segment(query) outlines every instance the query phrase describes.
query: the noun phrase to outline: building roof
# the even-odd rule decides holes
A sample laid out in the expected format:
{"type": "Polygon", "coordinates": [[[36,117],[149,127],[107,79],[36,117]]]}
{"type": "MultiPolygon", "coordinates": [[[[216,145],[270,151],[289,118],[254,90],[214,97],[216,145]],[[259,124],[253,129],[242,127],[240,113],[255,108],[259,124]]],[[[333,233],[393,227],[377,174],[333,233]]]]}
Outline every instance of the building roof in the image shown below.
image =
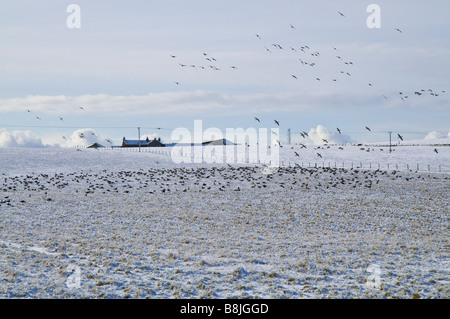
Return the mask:
{"type": "Polygon", "coordinates": [[[158,141],[156,138],[150,141],[149,139],[143,140],[130,140],[123,138],[122,147],[140,147],[138,146],[145,147],[157,147],[164,146],[164,144],[160,142],[159,138],[158,141]]]}
{"type": "Polygon", "coordinates": [[[103,148],[104,146],[98,143],[94,143],[88,146],[86,147],[89,148],[103,148]]]}
{"type": "Polygon", "coordinates": [[[204,145],[233,145],[235,144],[229,141],[224,138],[221,139],[214,140],[210,141],[208,141],[201,143],[204,145]]]}

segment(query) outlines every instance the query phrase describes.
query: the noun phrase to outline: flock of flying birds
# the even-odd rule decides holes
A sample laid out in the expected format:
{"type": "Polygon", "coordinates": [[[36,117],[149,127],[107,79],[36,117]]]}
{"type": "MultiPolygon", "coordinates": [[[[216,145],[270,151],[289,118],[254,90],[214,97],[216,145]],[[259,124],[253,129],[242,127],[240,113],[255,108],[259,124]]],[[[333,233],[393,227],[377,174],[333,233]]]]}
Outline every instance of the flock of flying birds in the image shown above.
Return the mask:
{"type": "MultiPolygon", "coordinates": [[[[300,134],[304,139],[310,135],[305,131],[301,131],[300,134]]],[[[403,137],[401,134],[397,133],[397,138],[401,141],[403,141],[403,137]]],[[[276,139],[277,144],[280,148],[283,147],[279,139],[276,139]]],[[[274,123],[278,126],[280,126],[280,122],[278,120],[274,119],[274,123]]],[[[325,139],[322,139],[323,142],[325,146],[330,143],[325,139]]],[[[303,148],[307,148],[306,144],[300,143],[298,144],[303,148]]],[[[254,120],[260,123],[261,122],[260,118],[259,118],[255,116],[254,120]]],[[[367,126],[365,126],[365,130],[369,132],[373,131],[367,126]]],[[[341,129],[337,127],[336,130],[339,134],[343,134],[342,133],[341,129]]],[[[294,153],[296,157],[301,157],[298,153],[294,151],[294,153]]],[[[276,132],[275,131],[271,131],[271,133],[277,136],[278,136],[276,132]]],[[[433,152],[438,153],[438,149],[434,148],[433,152]]],[[[318,153],[317,154],[318,157],[322,158],[322,154],[318,153]]],[[[316,149],[320,149],[320,145],[319,147],[316,147],[316,149]]]]}
{"type": "MultiPolygon", "coordinates": [[[[78,133],[78,137],[82,139],[86,139],[86,135],[83,133],[78,133]]],[[[105,141],[111,145],[114,143],[109,139],[105,139],[105,141]]],[[[79,110],[84,111],[85,111],[85,108],[82,106],[78,106],[79,110]]],[[[33,116],[38,120],[42,120],[42,118],[36,115],[33,116]]],[[[64,119],[62,116],[58,116],[59,120],[60,121],[64,121],[64,119]]],[[[27,109],[26,112],[30,113],[34,113],[29,109],[27,109]]],[[[67,140],[66,136],[62,135],[62,138],[67,141],[67,140]]],[[[95,136],[95,134],[94,132],[90,132],[91,135],[95,136]]]]}
{"type": "MultiPolygon", "coordinates": [[[[293,46],[287,47],[278,43],[272,43],[271,45],[274,49],[270,49],[266,46],[264,46],[265,51],[272,53],[272,50],[283,50],[287,49],[296,53],[302,52],[302,56],[297,58],[301,65],[307,67],[315,67],[318,63],[315,59],[321,56],[320,52],[312,49],[307,45],[303,45],[296,49],[293,46]],[[306,58],[305,56],[309,56],[313,61],[306,58]]],[[[209,69],[215,71],[219,71],[223,69],[223,67],[219,67],[216,58],[204,52],[203,53],[203,58],[207,61],[205,65],[197,65],[177,62],[181,68],[195,68],[204,70],[209,69]]],[[[447,92],[443,90],[423,89],[419,89],[409,93],[402,91],[398,91],[398,98],[405,101],[412,96],[419,97],[423,95],[428,95],[436,97],[447,92]]],[[[342,66],[354,66],[354,61],[343,60],[342,55],[335,55],[336,59],[343,62],[342,66]]],[[[340,73],[345,76],[351,76],[351,73],[347,70],[341,70],[340,73]]],[[[291,78],[298,80],[301,76],[294,74],[290,74],[291,78]]],[[[230,65],[226,67],[228,68],[236,70],[239,69],[234,65],[230,65]]],[[[305,138],[309,135],[304,131],[299,134],[304,138],[305,138]]],[[[80,138],[85,139],[86,137],[83,132],[78,134],[80,138]]],[[[347,17],[341,11],[336,12],[342,17],[347,17]]],[[[315,81],[323,81],[320,76],[315,77],[315,81]]],[[[397,134],[398,138],[403,142],[403,135],[397,134]]],[[[393,29],[401,34],[403,31],[398,28],[393,29]]],[[[259,34],[255,33],[256,37],[260,40],[263,40],[259,34]]],[[[290,29],[295,29],[295,25],[289,24],[290,29]]],[[[170,58],[177,59],[177,55],[170,55],[170,58]]],[[[381,96],[387,101],[390,99],[385,95],[381,96]]],[[[175,85],[180,85],[180,81],[174,81],[175,85]]],[[[368,86],[373,87],[373,83],[369,81],[368,86]]],[[[341,130],[337,127],[337,132],[342,135],[341,130]]],[[[112,140],[106,139],[106,142],[112,144],[112,140]]],[[[41,120],[40,116],[35,116],[36,120],[41,120]]],[[[63,117],[59,116],[59,121],[64,121],[63,117]]],[[[333,76],[332,81],[336,82],[337,78],[333,76]]],[[[333,50],[338,53],[338,48],[334,47],[333,50]]],[[[84,107],[79,106],[80,110],[85,111],[84,107]]],[[[366,125],[365,130],[372,131],[366,125]]],[[[275,124],[279,126],[279,122],[274,120],[275,124]]],[[[329,141],[323,140],[327,145],[329,141]]],[[[255,117],[258,122],[260,122],[259,118],[255,117]]],[[[278,139],[278,144],[282,147],[280,142],[278,139]]],[[[32,113],[31,109],[26,111],[32,113]]],[[[68,139],[64,136],[61,136],[66,140],[68,139]]],[[[92,131],[91,134],[96,135],[92,131]]],[[[302,147],[306,147],[302,143],[302,147]]],[[[437,153],[437,149],[433,150],[437,153]]],[[[299,156],[297,152],[295,156],[299,156]]],[[[317,154],[321,157],[319,153],[317,154]]]]}

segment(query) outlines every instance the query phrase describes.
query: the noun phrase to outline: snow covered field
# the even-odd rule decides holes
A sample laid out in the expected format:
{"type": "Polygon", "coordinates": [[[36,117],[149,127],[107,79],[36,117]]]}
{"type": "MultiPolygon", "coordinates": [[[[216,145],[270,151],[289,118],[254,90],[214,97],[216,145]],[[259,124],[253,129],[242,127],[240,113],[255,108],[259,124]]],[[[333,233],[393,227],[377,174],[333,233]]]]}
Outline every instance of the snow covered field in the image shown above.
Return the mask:
{"type": "Polygon", "coordinates": [[[303,148],[299,145],[285,146],[280,151],[280,169],[271,169],[259,163],[173,163],[169,148],[141,152],[104,149],[73,149],[53,148],[31,149],[0,148],[0,298],[450,298],[450,280],[448,192],[450,188],[450,146],[398,146],[391,154],[385,146],[327,146],[303,148]]]}

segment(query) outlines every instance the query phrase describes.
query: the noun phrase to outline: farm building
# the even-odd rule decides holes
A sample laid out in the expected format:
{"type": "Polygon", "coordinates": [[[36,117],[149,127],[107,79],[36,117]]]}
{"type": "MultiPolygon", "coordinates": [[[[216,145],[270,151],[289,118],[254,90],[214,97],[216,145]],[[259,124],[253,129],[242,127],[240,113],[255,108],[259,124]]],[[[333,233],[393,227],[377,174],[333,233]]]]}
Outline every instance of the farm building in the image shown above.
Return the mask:
{"type": "Polygon", "coordinates": [[[95,148],[95,149],[99,148],[103,148],[104,146],[98,143],[94,143],[86,147],[89,148],[95,148]]]}
{"type": "Polygon", "coordinates": [[[145,140],[127,140],[124,136],[122,143],[122,147],[163,147],[165,146],[161,141],[159,137],[158,139],[154,138],[153,140],[149,140],[147,137],[145,140]]]}
{"type": "Polygon", "coordinates": [[[224,138],[221,139],[215,140],[203,142],[202,145],[233,145],[235,144],[229,141],[224,138]]]}

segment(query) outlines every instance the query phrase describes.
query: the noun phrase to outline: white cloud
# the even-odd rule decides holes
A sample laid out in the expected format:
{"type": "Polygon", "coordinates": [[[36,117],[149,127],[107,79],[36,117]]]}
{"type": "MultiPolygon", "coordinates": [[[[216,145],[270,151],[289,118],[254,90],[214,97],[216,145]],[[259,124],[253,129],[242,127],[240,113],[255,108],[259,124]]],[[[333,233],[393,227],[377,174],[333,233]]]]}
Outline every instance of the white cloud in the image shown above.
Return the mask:
{"type": "MultiPolygon", "coordinates": [[[[433,139],[442,138],[446,137],[445,134],[437,131],[432,131],[430,132],[426,135],[424,139],[427,140],[433,139]]],[[[450,132],[447,134],[449,134],[448,136],[450,137],[450,132]]]]}
{"type": "Polygon", "coordinates": [[[107,142],[108,138],[104,138],[99,135],[95,130],[88,128],[80,129],[75,131],[67,138],[65,142],[60,145],[63,147],[67,147],[88,146],[97,143],[104,146],[112,146],[108,141],[107,142]]]}
{"type": "Polygon", "coordinates": [[[30,131],[8,131],[5,129],[0,129],[0,147],[8,148],[11,147],[35,148],[45,147],[45,146],[40,138],[36,136],[30,131]]]}
{"type": "Polygon", "coordinates": [[[322,145],[326,142],[323,140],[325,140],[330,144],[341,144],[350,143],[352,142],[351,138],[347,135],[343,134],[341,134],[338,132],[330,132],[327,128],[322,125],[319,125],[315,128],[311,128],[309,132],[308,133],[309,137],[313,142],[314,144],[318,145],[322,145]]]}

